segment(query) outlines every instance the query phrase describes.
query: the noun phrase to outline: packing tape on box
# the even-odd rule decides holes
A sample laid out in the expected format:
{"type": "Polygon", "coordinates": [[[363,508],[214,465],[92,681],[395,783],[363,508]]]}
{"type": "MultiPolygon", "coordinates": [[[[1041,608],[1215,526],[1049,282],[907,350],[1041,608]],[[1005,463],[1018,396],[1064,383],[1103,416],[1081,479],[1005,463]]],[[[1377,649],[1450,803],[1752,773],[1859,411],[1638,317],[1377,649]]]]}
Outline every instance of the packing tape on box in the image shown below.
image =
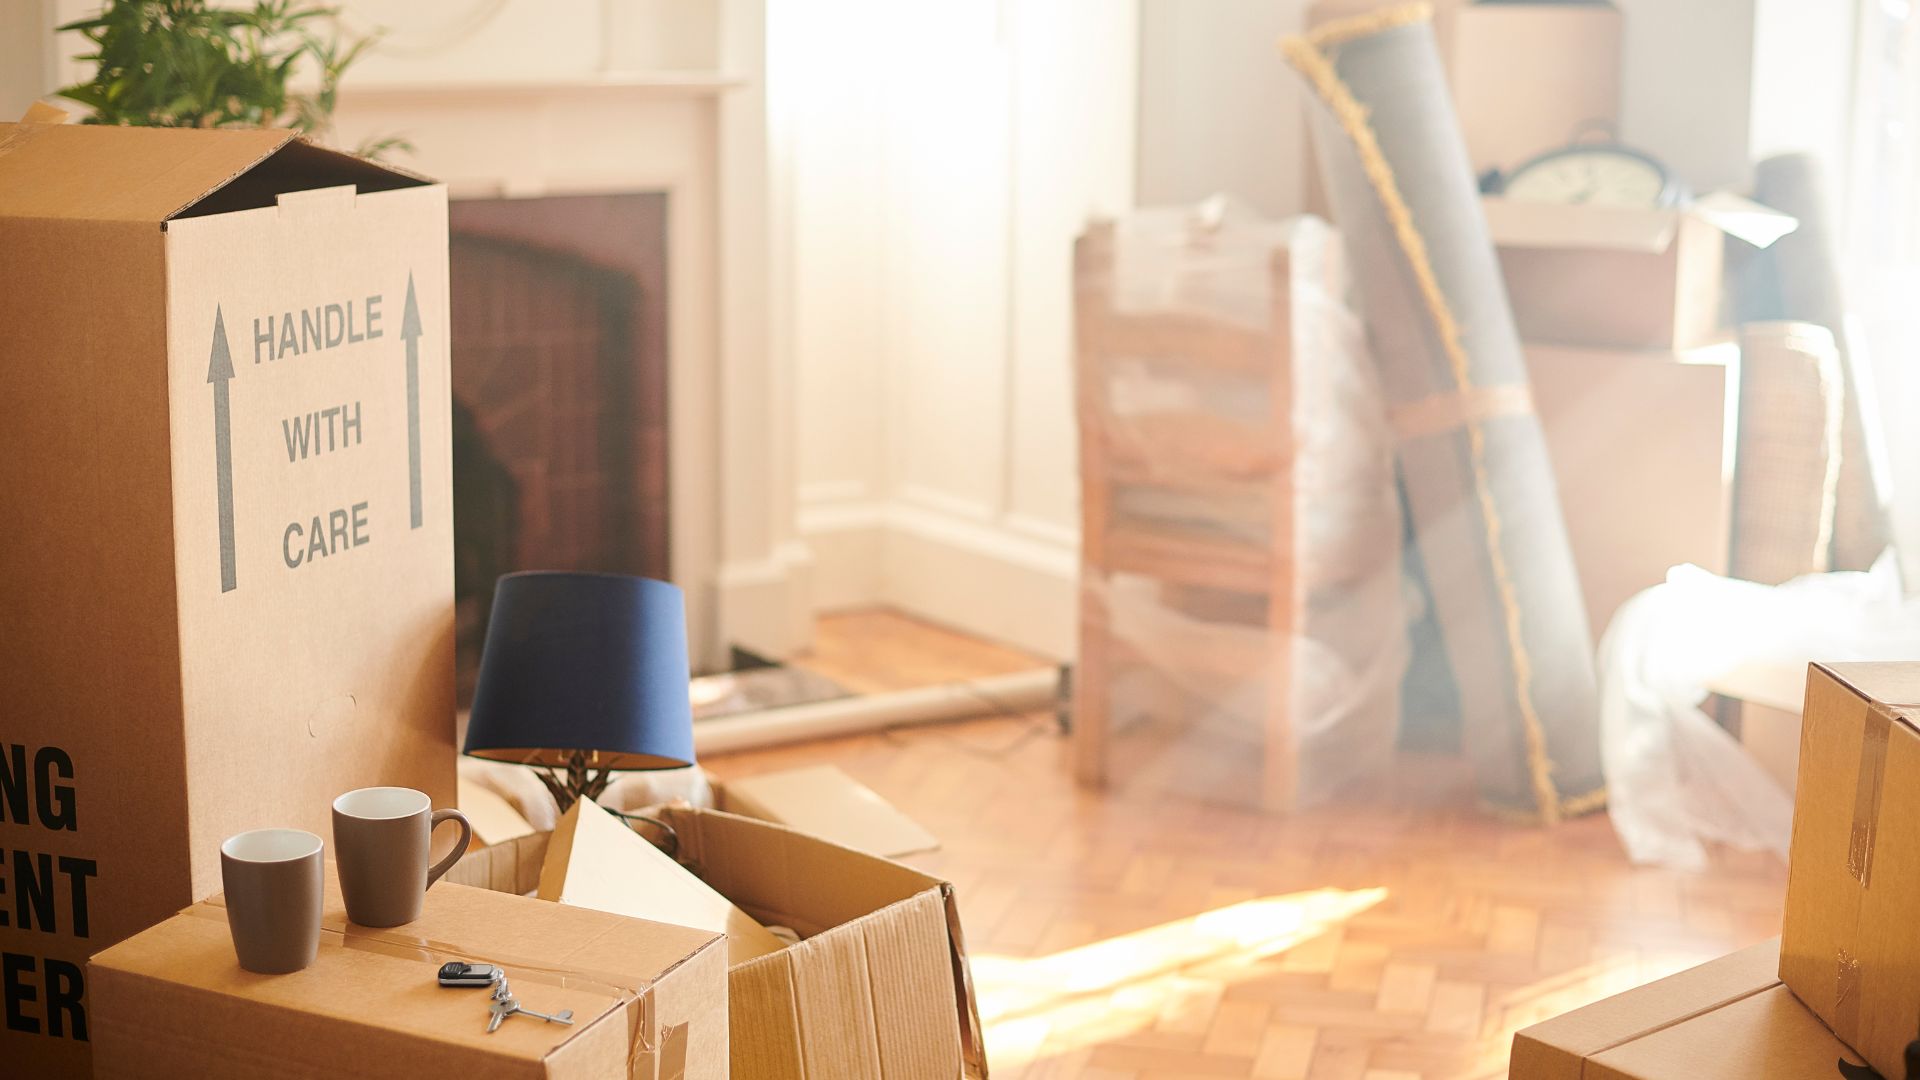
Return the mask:
{"type": "Polygon", "coordinates": [[[1395,434],[1403,443],[1448,433],[1498,417],[1531,415],[1535,408],[1530,386],[1522,384],[1512,385],[1469,385],[1389,408],[1389,420],[1395,434]]]}
{"type": "Polygon", "coordinates": [[[1838,952],[1836,966],[1836,984],[1835,1009],[1833,1029],[1840,1038],[1851,1045],[1858,1036],[1859,1020],[1861,971],[1858,959],[1847,949],[1841,948],[1838,952]]]}
{"type": "MultiPolygon", "coordinates": [[[[344,948],[361,949],[401,958],[421,960],[435,968],[449,961],[490,963],[506,971],[508,978],[605,996],[628,1016],[627,1077],[645,1080],[684,1080],[689,1026],[685,1022],[660,1031],[657,1039],[656,1001],[652,994],[642,995],[619,983],[618,976],[588,970],[556,967],[517,957],[491,953],[480,954],[449,943],[347,923],[340,927],[321,926],[322,946],[332,943],[344,948]],[[652,1054],[654,1069],[641,1073],[641,1062],[652,1054]]],[[[184,910],[189,915],[226,922],[223,897],[217,896],[184,910]]],[[[568,1038],[586,1029],[598,1016],[567,1031],[568,1038]]]]}
{"type": "Polygon", "coordinates": [[[1848,871],[1864,889],[1869,886],[1875,845],[1875,836],[1882,798],[1882,789],[1892,721],[1888,714],[1869,706],[1863,734],[1860,762],[1856,778],[1856,795],[1848,851],[1848,871]]]}

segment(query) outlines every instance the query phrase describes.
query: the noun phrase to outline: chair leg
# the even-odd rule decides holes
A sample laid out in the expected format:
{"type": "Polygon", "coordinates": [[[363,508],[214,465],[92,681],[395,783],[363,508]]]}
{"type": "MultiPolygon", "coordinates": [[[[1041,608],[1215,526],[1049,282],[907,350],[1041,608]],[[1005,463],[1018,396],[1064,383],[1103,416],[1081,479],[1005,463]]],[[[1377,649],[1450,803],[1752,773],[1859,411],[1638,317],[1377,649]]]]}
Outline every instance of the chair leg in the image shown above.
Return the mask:
{"type": "Polygon", "coordinates": [[[1076,778],[1083,787],[1104,788],[1108,780],[1108,738],[1111,716],[1111,646],[1106,603],[1097,584],[1082,586],[1078,651],[1074,671],[1072,706],[1072,748],[1076,778]]]}
{"type": "Polygon", "coordinates": [[[1288,813],[1295,809],[1298,796],[1298,773],[1299,765],[1293,721],[1292,635],[1270,624],[1271,647],[1265,679],[1264,696],[1265,720],[1261,802],[1266,810],[1273,813],[1288,813]]]}

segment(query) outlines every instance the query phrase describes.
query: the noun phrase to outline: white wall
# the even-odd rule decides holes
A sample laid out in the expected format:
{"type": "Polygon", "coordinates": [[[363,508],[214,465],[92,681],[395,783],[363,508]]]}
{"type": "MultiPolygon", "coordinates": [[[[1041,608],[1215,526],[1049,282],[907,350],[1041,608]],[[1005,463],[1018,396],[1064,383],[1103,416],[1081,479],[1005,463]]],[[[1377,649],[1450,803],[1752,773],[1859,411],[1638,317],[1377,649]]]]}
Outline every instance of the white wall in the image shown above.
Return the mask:
{"type": "MultiPolygon", "coordinates": [[[[1647,150],[1665,161],[1697,191],[1744,186],[1749,182],[1755,0],[1616,0],[1624,15],[1621,134],[1624,141],[1647,150]]],[[[1839,5],[1848,0],[1812,0],[1839,5]]]]}
{"type": "MultiPolygon", "coordinates": [[[[1139,195],[1145,205],[1192,202],[1215,191],[1228,191],[1273,217],[1304,209],[1305,136],[1302,87],[1274,47],[1281,34],[1296,31],[1304,22],[1307,0],[1141,0],[1139,195]]],[[[1624,15],[1621,137],[1667,161],[1699,191],[1746,183],[1755,129],[1755,4],[1788,9],[1851,9],[1851,0],[1614,0],[1624,15]]],[[[1803,75],[1764,87],[1773,99],[1799,92],[1808,79],[1803,75]]],[[[1831,88],[1820,85],[1811,94],[1821,99],[1831,88]]]]}
{"type": "Polygon", "coordinates": [[[1143,205],[1191,204],[1217,192],[1230,192],[1263,214],[1276,217],[1297,213],[1304,204],[1302,151],[1306,137],[1297,78],[1277,52],[1278,39],[1301,29],[1306,5],[1300,0],[1140,0],[1138,197],[1143,205]]]}
{"type": "Polygon", "coordinates": [[[815,592],[826,608],[882,603],[1057,656],[1070,652],[1077,557],[1077,488],[1071,384],[1071,244],[1089,214],[1131,205],[1137,27],[1132,3],[1084,0],[1039,4],[895,5],[876,0],[835,0],[777,28],[772,38],[775,98],[785,104],[775,137],[789,167],[801,530],[816,556],[815,592]]]}
{"type": "Polygon", "coordinates": [[[1811,151],[1821,163],[1829,197],[1840,195],[1846,189],[1851,141],[1851,116],[1853,107],[1856,12],[1853,2],[1808,3],[1804,0],[1755,0],[1751,116],[1749,142],[1754,161],[1785,152],[1811,151]]]}
{"type": "Polygon", "coordinates": [[[51,29],[56,23],[52,4],[41,0],[15,0],[0,4],[0,121],[17,121],[31,104],[57,86],[52,69],[54,54],[51,29]]]}

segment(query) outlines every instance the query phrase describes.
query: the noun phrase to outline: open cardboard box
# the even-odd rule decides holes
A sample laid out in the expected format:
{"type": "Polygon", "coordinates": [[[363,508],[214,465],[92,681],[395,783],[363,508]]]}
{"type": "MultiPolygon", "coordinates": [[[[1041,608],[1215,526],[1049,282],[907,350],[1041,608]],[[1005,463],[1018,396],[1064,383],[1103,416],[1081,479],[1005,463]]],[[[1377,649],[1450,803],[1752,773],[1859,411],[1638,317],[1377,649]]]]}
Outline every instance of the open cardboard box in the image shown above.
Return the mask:
{"type": "MultiPolygon", "coordinates": [[[[781,1080],[802,1076],[931,1077],[988,1075],[980,1024],[954,890],[950,884],[912,868],[765,822],[717,811],[664,807],[646,812],[672,828],[677,861],[763,925],[790,927],[802,940],[783,950],[730,965],[729,982],[732,1076],[739,1080],[781,1080]]],[[[448,875],[448,879],[519,894],[538,888],[551,834],[536,834],[468,854],[448,875]]]]}
{"type": "Polygon", "coordinates": [[[331,861],[327,864],[321,948],[313,965],[289,975],[252,975],[237,965],[221,897],[198,904],[97,955],[92,962],[94,1074],[101,1077],[253,1078],[263,1076],[439,1077],[626,1077],[636,1080],[727,1077],[729,1040],[725,954],[719,935],[443,882],[428,890],[421,918],[400,928],[376,930],[348,923],[331,861]],[[503,966],[517,995],[529,1009],[574,1011],[571,1026],[510,1018],[489,1035],[486,991],[438,986],[435,971],[450,959],[503,966]]]}
{"type": "Polygon", "coordinates": [[[1599,347],[1677,350],[1708,344],[1723,335],[1721,315],[1726,241],[1729,236],[1762,249],[1798,226],[1794,218],[1728,193],[1714,193],[1676,210],[1535,202],[1493,197],[1482,199],[1488,226],[1499,253],[1513,315],[1523,341],[1599,347]]]}

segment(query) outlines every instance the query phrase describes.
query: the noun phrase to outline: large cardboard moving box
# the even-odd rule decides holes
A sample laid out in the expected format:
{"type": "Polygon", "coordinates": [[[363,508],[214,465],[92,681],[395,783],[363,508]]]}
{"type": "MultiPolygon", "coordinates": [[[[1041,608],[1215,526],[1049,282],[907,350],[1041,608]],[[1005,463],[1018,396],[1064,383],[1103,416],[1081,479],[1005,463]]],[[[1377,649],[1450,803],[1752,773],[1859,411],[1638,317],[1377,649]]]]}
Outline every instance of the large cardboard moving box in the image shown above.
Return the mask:
{"type": "Polygon", "coordinates": [[[1769,941],[1530,1027],[1515,1035],[1510,1065],[1511,1080],[1787,1080],[1843,1076],[1836,1063],[1859,1064],[1859,1060],[1779,982],[1776,972],[1780,942],[1769,941]]]}
{"type": "Polygon", "coordinates": [[[451,806],[454,786],[446,199],[444,188],[269,131],[215,131],[0,124],[0,559],[0,679],[8,698],[0,738],[0,877],[8,917],[0,925],[0,1060],[28,1075],[86,1073],[85,958],[218,889],[221,839],[258,825],[299,826],[327,837],[330,798],[357,785],[407,784],[451,806]]]}
{"type": "Polygon", "coordinates": [[[194,906],[96,956],[89,967],[95,999],[95,1064],[98,1077],[253,1078],[267,1076],[386,1077],[630,1077],[634,1080],[718,1080],[727,1076],[728,1021],[724,951],[720,936],[442,882],[428,892],[421,919],[380,931],[348,923],[329,861],[321,946],[314,965],[290,975],[258,976],[238,968],[220,898],[194,906]],[[572,1026],[511,1017],[487,1034],[489,993],[484,989],[439,987],[436,969],[449,960],[498,964],[525,1008],[551,1013],[571,1009],[572,1026]]]}
{"type": "Polygon", "coordinates": [[[1812,664],[1807,680],[1779,975],[1791,990],[1885,1077],[1905,1076],[1904,1048],[1920,1031],[1920,829],[1920,663],[1812,664]]]}
{"type": "Polygon", "coordinates": [[[1597,643],[1620,605],[1642,590],[1663,582],[1670,567],[1689,562],[1719,574],[1726,571],[1730,538],[1733,408],[1737,395],[1738,346],[1731,342],[1682,352],[1592,349],[1530,344],[1524,349],[1535,403],[1545,434],[1594,639],[1597,643]]]}
{"type": "MultiPolygon", "coordinates": [[[[719,812],[669,807],[649,812],[673,829],[679,862],[764,925],[791,927],[802,940],[786,949],[731,965],[728,994],[734,1080],[789,1080],[794,1077],[839,1077],[882,1080],[987,1076],[981,1026],[952,885],[901,864],[813,838],[778,825],[719,812]]],[[[537,888],[548,854],[548,833],[468,854],[447,877],[513,893],[537,888]]]]}

